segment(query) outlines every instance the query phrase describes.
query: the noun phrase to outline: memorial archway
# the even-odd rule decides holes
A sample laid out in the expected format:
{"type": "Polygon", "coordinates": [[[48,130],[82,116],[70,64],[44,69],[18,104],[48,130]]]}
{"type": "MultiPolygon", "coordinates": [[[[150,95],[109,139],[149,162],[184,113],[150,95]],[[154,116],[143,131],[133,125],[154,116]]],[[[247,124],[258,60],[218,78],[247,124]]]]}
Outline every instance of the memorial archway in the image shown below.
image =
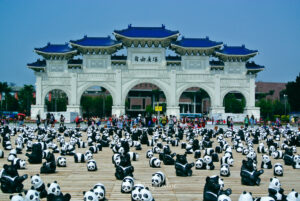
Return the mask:
{"type": "Polygon", "coordinates": [[[231,91],[226,94],[223,99],[223,105],[225,108],[225,113],[243,113],[246,105],[246,99],[244,95],[241,92],[237,91],[231,91]]]}
{"type": "Polygon", "coordinates": [[[104,117],[111,116],[113,100],[111,93],[105,88],[100,86],[91,86],[86,89],[82,94],[80,100],[80,104],[82,112],[83,117],[104,117]]]}
{"type": "Polygon", "coordinates": [[[67,111],[68,99],[68,95],[63,90],[59,89],[53,89],[46,93],[45,99],[45,103],[48,112],[62,112],[67,111]]]}
{"type": "Polygon", "coordinates": [[[148,116],[155,113],[155,106],[160,106],[162,107],[162,111],[160,111],[160,115],[166,112],[167,101],[166,96],[163,90],[162,90],[156,85],[152,83],[140,83],[131,88],[128,92],[125,101],[125,113],[129,115],[134,117],[139,115],[139,114],[148,116]]]}
{"type": "Polygon", "coordinates": [[[180,109],[180,113],[183,114],[189,113],[198,114],[208,114],[210,109],[211,103],[211,98],[207,92],[203,89],[199,87],[190,87],[186,89],[185,89],[181,94],[178,101],[180,109]]]}

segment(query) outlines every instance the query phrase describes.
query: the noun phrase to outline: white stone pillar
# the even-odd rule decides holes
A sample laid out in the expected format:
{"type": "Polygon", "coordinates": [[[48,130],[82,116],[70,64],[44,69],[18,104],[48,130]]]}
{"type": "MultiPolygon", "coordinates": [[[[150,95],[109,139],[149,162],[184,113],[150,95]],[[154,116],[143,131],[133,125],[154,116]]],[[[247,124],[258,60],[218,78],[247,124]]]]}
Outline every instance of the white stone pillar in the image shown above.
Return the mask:
{"type": "Polygon", "coordinates": [[[71,86],[70,97],[68,97],[67,113],[68,112],[76,113],[81,116],[82,116],[82,109],[80,105],[80,98],[78,101],[78,96],[77,73],[72,73],[70,82],[71,86]]]}
{"type": "Polygon", "coordinates": [[[115,80],[116,84],[115,85],[115,92],[112,109],[112,115],[119,116],[124,115],[125,113],[125,103],[122,102],[122,72],[119,68],[117,71],[116,69],[115,80]]]}
{"type": "Polygon", "coordinates": [[[170,83],[167,100],[167,110],[166,112],[168,116],[172,115],[177,117],[178,119],[180,116],[180,108],[176,100],[177,100],[176,93],[176,71],[174,70],[172,70],[170,74],[170,83]]]}
{"type": "Polygon", "coordinates": [[[247,105],[246,106],[244,109],[244,114],[249,115],[250,118],[252,114],[258,121],[260,118],[260,109],[259,107],[255,107],[255,79],[256,75],[255,75],[251,74],[253,75],[249,75],[249,95],[248,100],[246,100],[247,105]]]}
{"type": "Polygon", "coordinates": [[[220,79],[220,75],[216,74],[218,75],[215,75],[215,85],[214,96],[209,98],[214,99],[210,101],[212,104],[210,108],[210,117],[211,117],[216,114],[225,113],[225,108],[223,106],[223,100],[221,100],[221,90],[220,79]]]}
{"type": "Polygon", "coordinates": [[[35,105],[31,105],[31,119],[35,120],[38,114],[41,116],[43,116],[44,113],[47,112],[47,109],[43,99],[45,97],[42,97],[42,74],[38,72],[35,73],[36,79],[36,84],[35,82],[36,88],[36,103],[35,105]]]}

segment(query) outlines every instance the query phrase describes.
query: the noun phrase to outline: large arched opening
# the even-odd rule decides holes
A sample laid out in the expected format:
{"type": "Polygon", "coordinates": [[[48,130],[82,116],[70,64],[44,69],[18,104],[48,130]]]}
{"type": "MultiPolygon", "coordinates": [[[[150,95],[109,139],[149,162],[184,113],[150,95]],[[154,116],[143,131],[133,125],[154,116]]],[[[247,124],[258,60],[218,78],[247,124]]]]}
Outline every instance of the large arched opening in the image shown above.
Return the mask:
{"type": "Polygon", "coordinates": [[[45,99],[45,103],[48,112],[62,112],[67,111],[68,100],[68,96],[67,95],[63,90],[59,89],[52,89],[52,90],[47,93],[46,94],[45,99]]]}
{"type": "Polygon", "coordinates": [[[91,86],[86,89],[82,94],[80,100],[80,104],[82,112],[82,116],[85,118],[94,117],[102,117],[100,118],[111,116],[112,111],[113,99],[111,93],[105,88],[101,86],[91,86]]]}
{"type": "Polygon", "coordinates": [[[224,97],[223,101],[223,105],[225,108],[225,113],[243,113],[246,105],[246,101],[245,96],[241,93],[237,91],[230,91],[232,92],[228,92],[224,97]]]}
{"type": "Polygon", "coordinates": [[[204,89],[197,87],[190,87],[186,89],[181,93],[179,100],[180,113],[183,114],[199,114],[204,115],[208,114],[210,109],[211,103],[211,99],[209,95],[204,89]]]}
{"type": "Polygon", "coordinates": [[[140,114],[144,116],[151,116],[151,115],[159,112],[161,114],[165,114],[166,112],[167,102],[165,94],[158,86],[152,83],[140,83],[131,88],[127,94],[125,101],[125,113],[133,117],[135,117],[139,115],[140,114]],[[155,106],[161,106],[162,111],[155,111],[155,106]]]}

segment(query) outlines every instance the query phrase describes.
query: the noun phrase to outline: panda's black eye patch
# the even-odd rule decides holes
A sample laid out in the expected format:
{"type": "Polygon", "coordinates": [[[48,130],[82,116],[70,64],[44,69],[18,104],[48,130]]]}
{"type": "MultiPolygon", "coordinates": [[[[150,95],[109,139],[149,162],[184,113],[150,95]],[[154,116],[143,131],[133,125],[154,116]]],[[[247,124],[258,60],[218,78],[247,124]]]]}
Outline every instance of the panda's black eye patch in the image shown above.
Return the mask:
{"type": "Polygon", "coordinates": [[[40,180],[36,179],[35,178],[35,182],[38,182],[40,180]]]}
{"type": "Polygon", "coordinates": [[[93,197],[92,196],[88,196],[88,200],[93,200],[93,197]]]}
{"type": "Polygon", "coordinates": [[[35,195],[38,196],[38,193],[36,191],[35,195]]]}
{"type": "Polygon", "coordinates": [[[148,194],[144,194],[143,196],[144,198],[148,198],[148,194]]]}
{"type": "Polygon", "coordinates": [[[55,189],[53,187],[52,192],[55,192],[55,189]]]}
{"type": "Polygon", "coordinates": [[[34,196],[32,194],[30,197],[30,200],[32,200],[34,196]]]}

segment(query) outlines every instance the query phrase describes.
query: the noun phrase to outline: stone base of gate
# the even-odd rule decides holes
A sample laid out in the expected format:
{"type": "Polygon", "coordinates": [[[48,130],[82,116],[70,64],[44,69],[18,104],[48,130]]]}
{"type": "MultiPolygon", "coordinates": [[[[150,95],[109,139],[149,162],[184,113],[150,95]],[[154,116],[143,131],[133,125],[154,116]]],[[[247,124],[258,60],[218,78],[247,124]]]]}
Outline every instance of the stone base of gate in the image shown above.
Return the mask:
{"type": "Polygon", "coordinates": [[[31,105],[31,118],[32,120],[36,120],[37,118],[38,113],[39,114],[41,118],[43,116],[46,111],[47,113],[47,106],[45,105],[31,105]]]}
{"type": "Polygon", "coordinates": [[[180,118],[180,107],[176,106],[174,107],[167,107],[166,110],[166,115],[168,116],[172,115],[173,116],[177,116],[175,117],[180,118]]]}
{"type": "Polygon", "coordinates": [[[112,106],[112,115],[114,115],[118,117],[124,115],[125,113],[125,106],[112,106]]]}
{"type": "Polygon", "coordinates": [[[211,107],[210,110],[209,114],[210,118],[218,114],[224,114],[225,112],[225,107],[211,107]]]}
{"type": "Polygon", "coordinates": [[[67,112],[77,113],[79,116],[82,116],[82,109],[80,105],[67,105],[67,112]]]}
{"type": "Polygon", "coordinates": [[[245,107],[244,110],[244,114],[248,115],[249,117],[249,118],[253,115],[255,119],[260,120],[260,107],[245,107]]]}

